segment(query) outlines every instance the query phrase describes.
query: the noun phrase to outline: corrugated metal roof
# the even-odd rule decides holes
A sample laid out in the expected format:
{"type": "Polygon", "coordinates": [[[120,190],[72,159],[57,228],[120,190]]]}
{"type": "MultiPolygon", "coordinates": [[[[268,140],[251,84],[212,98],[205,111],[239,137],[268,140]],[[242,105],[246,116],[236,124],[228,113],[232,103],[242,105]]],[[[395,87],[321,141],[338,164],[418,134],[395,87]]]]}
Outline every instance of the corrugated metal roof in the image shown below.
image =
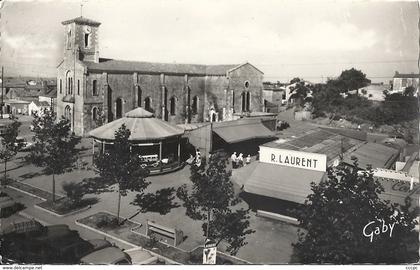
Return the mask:
{"type": "Polygon", "coordinates": [[[235,143],[248,140],[262,138],[276,138],[275,134],[270,130],[262,124],[261,119],[256,118],[254,119],[241,119],[233,121],[219,122],[213,126],[213,132],[215,133],[225,141],[228,143],[235,143]]]}
{"type": "Polygon", "coordinates": [[[307,152],[314,153],[326,154],[329,162],[339,156],[343,152],[347,151],[351,148],[362,143],[365,136],[358,132],[352,132],[352,130],[346,131],[346,130],[330,128],[316,128],[318,129],[310,130],[303,135],[297,138],[289,140],[278,140],[264,144],[263,146],[307,152]]]}
{"type": "Polygon", "coordinates": [[[353,163],[351,157],[355,156],[358,160],[358,167],[362,169],[366,169],[369,163],[373,169],[379,168],[383,168],[387,169],[391,167],[395,161],[398,156],[399,152],[398,150],[381,144],[368,142],[368,143],[364,144],[359,147],[354,151],[349,153],[346,153],[343,161],[348,164],[352,165],[353,163]]]}
{"type": "Polygon", "coordinates": [[[310,185],[311,182],[319,183],[322,179],[325,173],[319,171],[296,168],[279,165],[259,162],[250,176],[244,186],[244,190],[247,192],[264,196],[271,197],[303,204],[308,195],[312,193],[310,185]]]}
{"type": "Polygon", "coordinates": [[[209,65],[187,64],[165,63],[144,62],[140,61],[129,61],[121,60],[105,59],[101,59],[99,63],[88,62],[84,62],[90,71],[96,71],[133,72],[145,73],[149,74],[151,73],[162,74],[160,73],[178,74],[185,75],[183,74],[206,75],[226,75],[227,71],[239,65],[209,65]]]}

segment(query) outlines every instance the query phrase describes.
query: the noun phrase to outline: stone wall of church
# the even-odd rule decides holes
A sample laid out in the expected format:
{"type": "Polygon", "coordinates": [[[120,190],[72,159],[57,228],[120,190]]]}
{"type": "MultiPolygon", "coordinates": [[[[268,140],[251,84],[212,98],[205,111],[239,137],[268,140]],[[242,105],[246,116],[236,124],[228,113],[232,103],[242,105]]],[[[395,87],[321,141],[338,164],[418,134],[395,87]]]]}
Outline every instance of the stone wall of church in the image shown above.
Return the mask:
{"type": "Polygon", "coordinates": [[[83,64],[78,61],[71,59],[73,57],[69,57],[58,67],[57,74],[57,118],[61,118],[64,114],[66,106],[70,106],[71,116],[70,123],[71,121],[72,129],[77,134],[83,134],[83,122],[79,120],[83,118],[83,110],[84,74],[85,68],[83,64]],[[68,78],[71,77],[73,81],[72,86],[72,94],[69,93],[70,89],[69,90],[68,78]],[[63,101],[64,97],[67,101],[63,101]]]}
{"type": "Polygon", "coordinates": [[[162,91],[161,86],[161,77],[162,76],[158,75],[138,74],[138,83],[141,89],[141,107],[145,109],[145,99],[150,96],[151,100],[151,107],[152,111],[155,115],[155,117],[161,118],[161,95],[162,91]]]}
{"type": "Polygon", "coordinates": [[[262,101],[263,79],[263,74],[257,70],[250,64],[246,64],[229,73],[229,88],[235,92],[234,111],[237,112],[242,112],[242,104],[241,93],[249,91],[251,95],[250,111],[262,111],[262,101]],[[244,83],[249,82],[248,88],[244,83]]]}
{"type": "MultiPolygon", "coordinates": [[[[192,114],[191,117],[191,122],[203,122],[204,107],[204,103],[205,97],[204,98],[205,82],[205,78],[201,76],[188,76],[188,86],[190,90],[190,104],[192,107],[193,100],[196,95],[198,98],[198,110],[197,114],[192,114]]],[[[187,101],[187,94],[185,94],[185,105],[186,107],[187,101]]],[[[185,108],[184,109],[184,115],[185,113],[185,108]]]]}
{"type": "Polygon", "coordinates": [[[204,121],[210,121],[209,116],[209,112],[212,107],[218,114],[218,119],[223,121],[222,117],[223,113],[223,109],[230,106],[226,101],[227,96],[226,93],[229,84],[229,80],[224,76],[207,76],[205,82],[205,101],[203,111],[204,109],[204,116],[203,114],[204,121]]]}

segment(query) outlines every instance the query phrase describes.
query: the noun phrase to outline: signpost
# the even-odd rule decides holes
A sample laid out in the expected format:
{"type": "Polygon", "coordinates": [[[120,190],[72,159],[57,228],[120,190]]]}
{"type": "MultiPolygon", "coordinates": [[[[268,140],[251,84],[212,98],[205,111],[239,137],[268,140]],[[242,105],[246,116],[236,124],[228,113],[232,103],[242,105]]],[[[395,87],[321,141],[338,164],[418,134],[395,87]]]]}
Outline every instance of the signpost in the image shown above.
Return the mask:
{"type": "Polygon", "coordinates": [[[216,264],[217,249],[216,244],[215,242],[209,239],[206,239],[206,240],[203,251],[203,264],[216,264]]]}

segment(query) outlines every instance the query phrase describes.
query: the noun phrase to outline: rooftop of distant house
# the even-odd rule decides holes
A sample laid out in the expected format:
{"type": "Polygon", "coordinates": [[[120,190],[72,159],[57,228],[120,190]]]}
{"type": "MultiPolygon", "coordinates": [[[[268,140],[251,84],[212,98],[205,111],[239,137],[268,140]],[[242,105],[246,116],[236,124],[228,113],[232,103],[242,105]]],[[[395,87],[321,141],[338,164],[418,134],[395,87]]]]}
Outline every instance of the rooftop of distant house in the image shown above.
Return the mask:
{"type": "Polygon", "coordinates": [[[267,82],[263,82],[263,90],[270,91],[285,91],[285,86],[288,85],[283,83],[277,82],[278,83],[267,82]]]}
{"type": "Polygon", "coordinates": [[[395,78],[420,78],[420,74],[416,73],[409,73],[411,74],[405,73],[400,73],[396,71],[394,76],[392,77],[395,78]]]}

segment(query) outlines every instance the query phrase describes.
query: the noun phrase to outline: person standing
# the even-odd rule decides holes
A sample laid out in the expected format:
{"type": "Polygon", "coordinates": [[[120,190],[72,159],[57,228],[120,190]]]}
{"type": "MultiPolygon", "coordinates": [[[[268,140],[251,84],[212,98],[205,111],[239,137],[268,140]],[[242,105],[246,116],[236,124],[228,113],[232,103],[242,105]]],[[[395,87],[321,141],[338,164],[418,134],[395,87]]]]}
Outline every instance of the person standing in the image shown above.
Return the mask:
{"type": "Polygon", "coordinates": [[[251,157],[248,153],[248,156],[246,158],[246,164],[250,164],[251,162],[251,157]]]}
{"type": "Polygon", "coordinates": [[[231,156],[232,163],[232,167],[235,168],[236,168],[236,164],[237,160],[236,152],[234,152],[231,156]]]}
{"type": "Polygon", "coordinates": [[[241,168],[244,164],[243,155],[241,152],[238,157],[238,163],[240,164],[238,164],[241,168]]]}

